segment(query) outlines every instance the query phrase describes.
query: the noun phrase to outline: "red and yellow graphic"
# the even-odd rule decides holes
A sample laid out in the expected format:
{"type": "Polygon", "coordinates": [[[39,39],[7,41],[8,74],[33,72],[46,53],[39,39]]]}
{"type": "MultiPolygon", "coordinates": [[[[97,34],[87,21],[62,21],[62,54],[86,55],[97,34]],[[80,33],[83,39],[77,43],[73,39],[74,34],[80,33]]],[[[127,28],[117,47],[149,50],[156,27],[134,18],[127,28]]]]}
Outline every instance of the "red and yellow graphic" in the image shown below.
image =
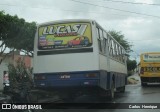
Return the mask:
{"type": "Polygon", "coordinates": [[[59,24],[43,26],[39,27],[39,31],[38,33],[39,37],[38,42],[39,49],[54,49],[67,48],[71,48],[84,47],[91,46],[92,44],[91,27],[90,23],[66,23],[64,24],[59,24]]]}

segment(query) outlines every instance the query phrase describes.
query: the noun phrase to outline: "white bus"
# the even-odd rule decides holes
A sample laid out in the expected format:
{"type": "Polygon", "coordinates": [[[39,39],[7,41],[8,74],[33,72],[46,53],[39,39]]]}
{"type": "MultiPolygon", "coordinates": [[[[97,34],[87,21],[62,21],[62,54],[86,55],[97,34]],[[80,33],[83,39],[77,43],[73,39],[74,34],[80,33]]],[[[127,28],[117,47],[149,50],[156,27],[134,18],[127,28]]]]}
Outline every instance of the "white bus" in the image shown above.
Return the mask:
{"type": "MultiPolygon", "coordinates": [[[[34,82],[36,87],[45,88],[49,87],[54,89],[58,88],[63,90],[67,89],[67,91],[73,92],[79,92],[81,91],[93,94],[98,93],[102,94],[102,90],[104,94],[109,93],[111,98],[115,97],[114,96],[114,90],[120,90],[124,92],[125,88],[127,72],[125,53],[124,49],[114,38],[101,27],[96,21],[92,20],[78,19],[80,20],[68,20],[54,21],[41,24],[38,26],[35,38],[34,45],[34,82]]],[[[66,94],[66,92],[63,93],[66,94]]]]}

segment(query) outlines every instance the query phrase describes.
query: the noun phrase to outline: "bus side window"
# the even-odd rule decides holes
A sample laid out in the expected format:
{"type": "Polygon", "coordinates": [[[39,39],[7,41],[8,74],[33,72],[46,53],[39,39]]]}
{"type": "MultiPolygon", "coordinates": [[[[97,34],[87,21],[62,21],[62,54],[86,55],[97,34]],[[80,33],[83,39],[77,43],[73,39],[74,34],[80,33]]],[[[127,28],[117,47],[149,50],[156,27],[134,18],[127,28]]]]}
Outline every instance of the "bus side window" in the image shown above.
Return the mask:
{"type": "Polygon", "coordinates": [[[125,52],[122,48],[122,62],[125,63],[125,52]]]}
{"type": "Polygon", "coordinates": [[[97,27],[96,29],[97,31],[98,40],[99,52],[102,52],[102,43],[101,42],[102,30],[97,27]]]}
{"type": "Polygon", "coordinates": [[[107,52],[107,39],[105,37],[103,41],[104,45],[104,53],[106,56],[107,52]]]}
{"type": "Polygon", "coordinates": [[[108,46],[109,56],[112,56],[112,44],[110,35],[106,36],[108,37],[108,46]]]}
{"type": "Polygon", "coordinates": [[[122,62],[122,57],[121,54],[122,56],[121,50],[121,46],[118,46],[119,56],[119,61],[122,62]]]}
{"type": "Polygon", "coordinates": [[[111,55],[113,58],[115,54],[114,51],[114,42],[115,41],[111,40],[111,55]]]}
{"type": "Polygon", "coordinates": [[[107,35],[105,31],[103,31],[103,38],[104,36],[103,43],[103,49],[104,47],[103,51],[106,56],[107,50],[107,44],[108,40],[107,39],[107,35]]]}

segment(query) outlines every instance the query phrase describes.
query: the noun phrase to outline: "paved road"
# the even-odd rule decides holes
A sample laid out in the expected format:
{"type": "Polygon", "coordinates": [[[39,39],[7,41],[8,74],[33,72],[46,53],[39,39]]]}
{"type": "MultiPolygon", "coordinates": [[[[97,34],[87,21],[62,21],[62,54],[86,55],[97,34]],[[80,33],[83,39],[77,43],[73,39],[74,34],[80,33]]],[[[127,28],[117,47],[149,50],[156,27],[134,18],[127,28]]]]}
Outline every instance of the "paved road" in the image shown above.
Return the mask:
{"type": "MultiPolygon", "coordinates": [[[[131,85],[127,85],[126,88],[126,92],[124,93],[116,93],[115,99],[111,102],[120,103],[160,103],[160,85],[156,84],[158,85],[150,85],[147,87],[141,87],[140,82],[137,84],[131,85]]],[[[90,111],[95,112],[160,112],[160,110],[156,109],[155,110],[149,109],[83,109],[84,110],[82,111],[88,112],[92,112],[90,111]]],[[[59,112],[72,112],[76,111],[81,112],[82,110],[82,109],[67,109],[68,110],[62,109],[54,109],[50,110],[42,110],[38,112],[54,112],[52,111],[59,112]]]]}

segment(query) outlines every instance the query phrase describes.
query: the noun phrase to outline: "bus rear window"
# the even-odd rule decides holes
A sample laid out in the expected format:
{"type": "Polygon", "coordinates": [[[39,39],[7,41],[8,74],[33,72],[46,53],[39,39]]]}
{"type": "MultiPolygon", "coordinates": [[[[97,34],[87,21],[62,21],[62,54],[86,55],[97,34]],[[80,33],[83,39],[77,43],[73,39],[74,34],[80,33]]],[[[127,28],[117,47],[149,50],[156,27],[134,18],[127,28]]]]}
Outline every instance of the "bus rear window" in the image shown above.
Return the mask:
{"type": "Polygon", "coordinates": [[[160,62],[160,54],[144,54],[143,57],[143,61],[146,62],[160,62]]]}
{"type": "Polygon", "coordinates": [[[88,47],[92,45],[91,27],[90,23],[66,23],[64,24],[56,24],[43,26],[39,27],[38,32],[38,48],[42,50],[53,49],[60,49],[71,48],[75,48],[88,47]]]}

